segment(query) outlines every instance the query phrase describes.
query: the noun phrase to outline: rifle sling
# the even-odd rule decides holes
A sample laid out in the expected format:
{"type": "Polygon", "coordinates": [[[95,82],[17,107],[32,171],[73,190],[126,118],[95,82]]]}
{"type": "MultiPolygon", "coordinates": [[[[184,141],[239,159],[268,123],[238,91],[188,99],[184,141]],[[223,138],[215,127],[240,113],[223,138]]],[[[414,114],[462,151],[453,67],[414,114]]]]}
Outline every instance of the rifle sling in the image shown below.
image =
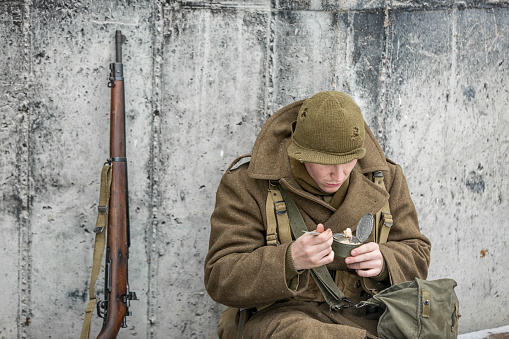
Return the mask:
{"type": "Polygon", "coordinates": [[[84,320],[80,339],[88,339],[90,336],[90,331],[93,312],[97,302],[97,298],[95,292],[95,285],[100,271],[105,245],[107,222],[108,217],[107,208],[109,202],[111,179],[111,167],[109,164],[105,164],[102,169],[101,176],[101,184],[98,211],[98,215],[94,232],[96,232],[93,256],[93,264],[89,288],[89,301],[86,307],[84,320]]]}
{"type": "MultiPolygon", "coordinates": [[[[325,265],[310,269],[310,272],[317,285],[324,296],[327,303],[332,309],[338,310],[347,306],[346,298],[334,281],[325,265]]],[[[288,215],[292,231],[296,239],[305,233],[301,231],[307,231],[307,228],[298,208],[293,200],[282,187],[279,187],[283,198],[287,206],[288,215]]]]}

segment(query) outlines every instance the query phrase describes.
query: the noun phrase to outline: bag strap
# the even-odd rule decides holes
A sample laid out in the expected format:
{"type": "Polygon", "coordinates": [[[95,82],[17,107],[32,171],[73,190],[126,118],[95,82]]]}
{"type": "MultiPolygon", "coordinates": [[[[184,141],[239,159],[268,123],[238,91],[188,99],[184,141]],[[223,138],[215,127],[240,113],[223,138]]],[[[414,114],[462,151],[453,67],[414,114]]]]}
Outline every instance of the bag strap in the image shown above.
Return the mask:
{"type": "MultiPolygon", "coordinates": [[[[338,310],[342,308],[350,306],[342,291],[336,285],[325,265],[319,267],[313,268],[310,271],[313,278],[324,296],[327,303],[332,309],[338,310]]],[[[279,188],[283,198],[286,203],[288,211],[289,223],[296,238],[300,237],[303,233],[302,231],[307,231],[307,228],[298,208],[292,198],[287,193],[285,190],[280,187],[279,188]]]]}
{"type": "Polygon", "coordinates": [[[101,267],[102,259],[104,251],[108,216],[108,206],[110,194],[111,176],[111,167],[109,164],[105,164],[102,169],[101,174],[100,196],[99,200],[97,221],[94,230],[95,234],[96,232],[93,256],[93,264],[90,281],[89,290],[89,301],[85,309],[85,315],[80,339],[88,339],[90,336],[90,331],[93,311],[97,303],[97,298],[95,292],[95,286],[101,267]]]}

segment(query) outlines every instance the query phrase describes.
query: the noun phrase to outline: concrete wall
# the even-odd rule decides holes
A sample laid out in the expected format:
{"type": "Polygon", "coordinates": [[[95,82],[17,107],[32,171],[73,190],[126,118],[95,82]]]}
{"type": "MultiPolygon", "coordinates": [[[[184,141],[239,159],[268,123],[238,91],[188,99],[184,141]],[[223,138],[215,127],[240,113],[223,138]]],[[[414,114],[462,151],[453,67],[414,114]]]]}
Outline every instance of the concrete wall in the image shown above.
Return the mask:
{"type": "MultiPolygon", "coordinates": [[[[109,154],[109,113],[108,64],[114,60],[114,31],[120,28],[128,38],[124,51],[132,239],[129,283],[140,299],[132,305],[133,315],[118,337],[163,338],[213,338],[221,307],[209,298],[203,286],[203,263],[208,247],[209,217],[213,208],[216,189],[225,167],[237,156],[249,152],[256,135],[265,120],[278,108],[321,90],[334,89],[350,93],[359,104],[389,157],[403,165],[421,222],[422,231],[433,241],[430,279],[449,277],[457,280],[462,314],[460,329],[462,333],[509,324],[509,314],[500,311],[509,303],[508,243],[509,187],[507,160],[509,153],[509,82],[509,3],[505,1],[450,0],[388,1],[278,0],[180,1],[14,0],[0,2],[0,240],[0,338],[62,338],[79,336],[88,293],[101,166],[109,154]]],[[[93,334],[98,332],[101,322],[94,317],[93,334]]],[[[102,274],[97,286],[102,297],[102,274]]]]}

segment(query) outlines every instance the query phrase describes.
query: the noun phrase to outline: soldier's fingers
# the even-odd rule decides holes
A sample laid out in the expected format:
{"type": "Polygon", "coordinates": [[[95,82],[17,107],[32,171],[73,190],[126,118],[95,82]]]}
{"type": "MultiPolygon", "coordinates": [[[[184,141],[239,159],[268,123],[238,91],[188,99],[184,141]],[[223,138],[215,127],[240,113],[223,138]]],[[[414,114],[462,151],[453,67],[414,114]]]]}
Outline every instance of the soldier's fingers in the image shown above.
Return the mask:
{"type": "Polygon", "coordinates": [[[375,277],[380,274],[381,270],[382,269],[378,269],[375,268],[371,269],[362,269],[356,270],[356,273],[361,277],[375,277]]]}

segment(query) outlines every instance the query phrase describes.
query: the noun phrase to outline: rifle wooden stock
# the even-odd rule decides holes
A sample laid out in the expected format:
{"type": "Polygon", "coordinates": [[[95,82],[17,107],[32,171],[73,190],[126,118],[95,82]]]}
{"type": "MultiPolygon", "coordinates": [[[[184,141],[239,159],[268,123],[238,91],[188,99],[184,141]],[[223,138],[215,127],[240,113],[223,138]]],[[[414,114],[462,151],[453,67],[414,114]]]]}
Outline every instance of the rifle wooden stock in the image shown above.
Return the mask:
{"type": "Polygon", "coordinates": [[[129,223],[128,178],[126,152],[125,117],[123,72],[123,67],[121,59],[121,44],[125,38],[118,30],[116,34],[117,62],[110,65],[111,73],[109,87],[111,87],[110,143],[110,156],[108,160],[111,164],[111,181],[106,249],[105,280],[105,300],[100,304],[104,311],[103,315],[104,321],[98,338],[116,338],[121,327],[126,327],[125,316],[130,315],[129,308],[130,300],[136,300],[136,294],[129,291],[128,276],[128,251],[130,244],[129,223]]]}

